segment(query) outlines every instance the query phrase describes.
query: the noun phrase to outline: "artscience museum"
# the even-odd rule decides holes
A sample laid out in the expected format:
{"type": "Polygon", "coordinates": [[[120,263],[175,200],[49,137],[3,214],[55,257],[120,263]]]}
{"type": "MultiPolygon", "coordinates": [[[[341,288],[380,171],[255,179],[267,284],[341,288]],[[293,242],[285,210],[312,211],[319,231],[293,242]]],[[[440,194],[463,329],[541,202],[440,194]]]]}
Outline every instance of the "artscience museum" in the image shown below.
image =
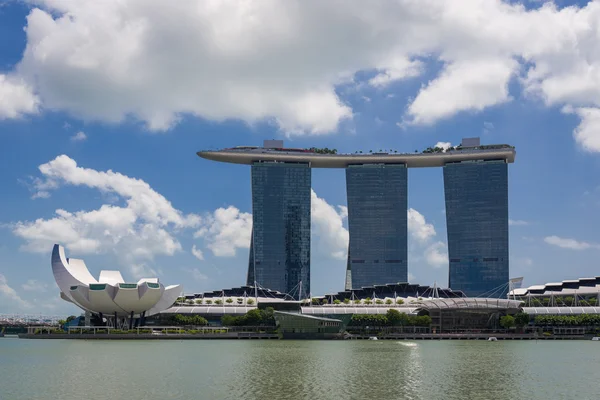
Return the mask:
{"type": "Polygon", "coordinates": [[[67,258],[63,247],[55,243],[52,254],[52,269],[55,280],[61,292],[61,298],[76,305],[85,311],[113,326],[124,325],[128,319],[130,328],[136,319],[143,323],[145,317],[157,314],[173,305],[182,292],[182,287],[178,285],[165,286],[156,278],[144,278],[135,283],[128,283],[124,281],[120,272],[112,270],[102,270],[97,280],[93,277],[82,259],[67,258]]]}

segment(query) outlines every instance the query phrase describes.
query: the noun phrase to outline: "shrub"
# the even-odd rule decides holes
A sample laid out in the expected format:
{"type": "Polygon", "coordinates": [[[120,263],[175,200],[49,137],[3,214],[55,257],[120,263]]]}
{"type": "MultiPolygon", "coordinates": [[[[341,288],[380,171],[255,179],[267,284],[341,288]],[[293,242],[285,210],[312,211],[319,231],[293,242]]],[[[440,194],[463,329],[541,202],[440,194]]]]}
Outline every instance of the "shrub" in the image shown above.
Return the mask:
{"type": "Polygon", "coordinates": [[[169,319],[169,322],[174,325],[183,326],[183,325],[188,326],[205,326],[209,323],[206,319],[201,316],[197,315],[186,315],[176,314],[169,319]]]}
{"type": "Polygon", "coordinates": [[[212,300],[208,299],[206,301],[207,306],[208,305],[212,304],[212,300]]]}
{"type": "Polygon", "coordinates": [[[342,303],[339,299],[335,299],[334,302],[334,304],[338,305],[342,303]]]}
{"type": "Polygon", "coordinates": [[[383,300],[379,299],[377,299],[376,302],[376,304],[383,304],[384,303],[383,300]]]}
{"type": "Polygon", "coordinates": [[[217,305],[221,305],[223,303],[222,300],[218,299],[213,302],[217,305]]]}
{"type": "Polygon", "coordinates": [[[387,299],[385,302],[386,305],[390,305],[394,302],[390,299],[387,299]]]}
{"type": "Polygon", "coordinates": [[[346,298],[343,300],[344,305],[345,304],[349,304],[350,303],[350,299],[346,298]]]}
{"type": "Polygon", "coordinates": [[[400,305],[404,304],[404,300],[402,299],[398,299],[397,301],[396,299],[396,304],[400,305]]]}
{"type": "Polygon", "coordinates": [[[229,298],[225,300],[227,301],[226,302],[229,304],[233,303],[233,299],[229,298]]]}
{"type": "Polygon", "coordinates": [[[201,299],[196,299],[195,302],[197,304],[203,304],[203,300],[201,299]]]}
{"type": "Polygon", "coordinates": [[[248,300],[247,298],[246,304],[248,305],[252,305],[254,304],[254,300],[250,298],[248,300]]]}
{"type": "Polygon", "coordinates": [[[361,300],[359,299],[357,299],[355,300],[354,301],[355,304],[360,304],[361,302],[361,300]]]}

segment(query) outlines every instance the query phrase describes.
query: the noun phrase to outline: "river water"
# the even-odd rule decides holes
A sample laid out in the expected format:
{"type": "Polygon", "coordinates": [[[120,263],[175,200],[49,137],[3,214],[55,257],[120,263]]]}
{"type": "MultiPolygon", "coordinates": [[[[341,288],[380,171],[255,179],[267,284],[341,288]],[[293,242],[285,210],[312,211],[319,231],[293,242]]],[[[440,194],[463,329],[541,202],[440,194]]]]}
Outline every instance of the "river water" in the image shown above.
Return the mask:
{"type": "Polygon", "coordinates": [[[270,400],[279,399],[426,399],[430,400],[477,399],[596,399],[600,397],[600,342],[582,341],[295,341],[259,340],[135,341],[23,340],[3,337],[0,341],[0,400],[39,399],[67,400],[92,399],[244,399],[270,400]]]}

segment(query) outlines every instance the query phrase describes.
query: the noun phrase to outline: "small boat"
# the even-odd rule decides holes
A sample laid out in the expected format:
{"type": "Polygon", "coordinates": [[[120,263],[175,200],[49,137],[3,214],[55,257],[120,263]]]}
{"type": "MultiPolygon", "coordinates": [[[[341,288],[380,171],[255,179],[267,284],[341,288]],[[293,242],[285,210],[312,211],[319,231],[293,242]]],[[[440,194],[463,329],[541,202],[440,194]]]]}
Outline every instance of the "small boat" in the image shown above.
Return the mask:
{"type": "Polygon", "coordinates": [[[495,337],[490,337],[489,336],[488,341],[496,341],[499,340],[495,337]]]}
{"type": "Polygon", "coordinates": [[[592,337],[592,339],[590,340],[595,341],[600,341],[600,337],[592,337]]]}
{"type": "Polygon", "coordinates": [[[369,337],[368,340],[378,340],[378,338],[376,337],[369,337]]]}

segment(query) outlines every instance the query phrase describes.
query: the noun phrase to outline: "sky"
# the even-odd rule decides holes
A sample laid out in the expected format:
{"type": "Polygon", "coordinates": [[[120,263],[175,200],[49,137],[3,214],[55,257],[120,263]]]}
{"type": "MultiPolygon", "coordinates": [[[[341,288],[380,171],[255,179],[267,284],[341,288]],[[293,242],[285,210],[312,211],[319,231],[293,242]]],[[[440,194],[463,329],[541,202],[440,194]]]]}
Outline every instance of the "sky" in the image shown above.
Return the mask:
{"type": "MultiPolygon", "coordinates": [[[[363,1],[269,0],[180,1],[3,0],[0,9],[0,313],[60,315],[78,313],[77,308],[59,299],[49,263],[53,243],[65,245],[68,257],[83,258],[93,275],[104,269],[119,269],[127,281],[157,275],[164,284],[182,284],[187,294],[239,286],[245,283],[252,215],[249,167],[199,159],[195,151],[245,145],[261,145],[264,139],[281,139],[290,147],[330,147],[341,153],[384,149],[411,152],[439,144],[459,144],[462,138],[480,136],[483,144],[509,144],[516,147],[516,162],[509,166],[510,276],[524,276],[524,286],[600,275],[600,181],[600,1],[571,1],[429,0],[363,1]]],[[[409,169],[409,281],[446,287],[449,280],[442,169],[409,169]]],[[[312,172],[312,295],[321,295],[343,290],[348,236],[344,170],[317,169],[312,172]]]]}

